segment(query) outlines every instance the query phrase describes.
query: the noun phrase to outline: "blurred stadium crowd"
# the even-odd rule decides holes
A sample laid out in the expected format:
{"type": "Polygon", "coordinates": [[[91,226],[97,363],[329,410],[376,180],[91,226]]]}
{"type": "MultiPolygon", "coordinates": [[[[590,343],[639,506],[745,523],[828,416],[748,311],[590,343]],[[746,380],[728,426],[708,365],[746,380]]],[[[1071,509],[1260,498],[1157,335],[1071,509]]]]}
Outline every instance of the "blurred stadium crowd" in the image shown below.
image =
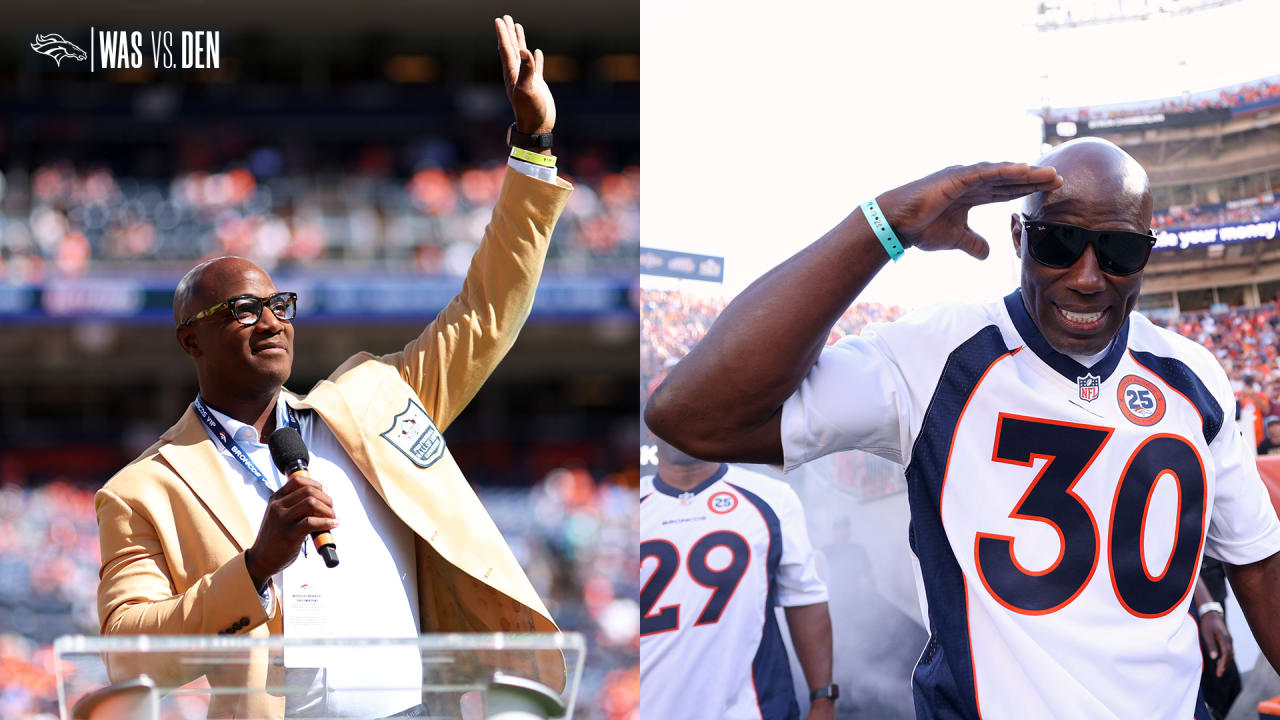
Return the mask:
{"type": "Polygon", "coordinates": [[[1187,94],[1178,98],[1168,98],[1153,104],[1136,103],[1097,108],[1081,107],[1056,115],[1046,109],[1042,114],[1045,124],[1067,121],[1085,122],[1091,119],[1128,117],[1158,113],[1171,114],[1218,108],[1231,108],[1280,99],[1280,83],[1273,77],[1235,86],[1230,86],[1203,93],[1187,94]]]}
{"type": "Polygon", "coordinates": [[[1268,192],[1266,195],[1239,201],[1207,204],[1188,207],[1176,206],[1158,210],[1153,213],[1152,228],[1157,231],[1190,229],[1273,220],[1280,217],[1280,204],[1276,203],[1274,194],[1268,192]]]}
{"type": "MultiPolygon", "coordinates": [[[[201,257],[222,254],[246,255],[266,268],[410,272],[427,275],[463,275],[500,189],[505,163],[501,156],[483,165],[454,165],[455,149],[440,138],[415,147],[364,146],[342,172],[295,173],[286,170],[287,149],[268,146],[247,149],[243,156],[218,164],[224,171],[188,171],[156,179],[117,174],[108,166],[57,161],[0,174],[0,282],[37,283],[45,279],[115,271],[138,273],[140,266],[180,273],[201,257]],[[409,173],[396,172],[408,162],[409,173]]],[[[548,257],[549,271],[631,273],[639,237],[639,167],[608,170],[599,156],[588,153],[572,161],[575,192],[558,226],[548,257]]],[[[198,149],[179,144],[179,155],[195,155],[205,165],[198,149]]]]}
{"type": "MultiPolygon", "coordinates": [[[[589,720],[635,720],[638,716],[639,688],[638,645],[638,565],[634,550],[637,514],[634,470],[595,476],[582,468],[557,468],[531,488],[480,490],[481,497],[557,621],[584,634],[590,663],[584,673],[575,716],[589,720]]],[[[61,480],[37,483],[9,468],[0,467],[0,718],[57,718],[58,708],[51,643],[59,634],[97,634],[96,593],[99,553],[92,487],[61,480]]],[[[170,710],[165,720],[186,720],[205,717],[202,704],[183,703],[182,710],[170,710]]]]}
{"type": "MultiPolygon", "coordinates": [[[[640,364],[642,401],[656,386],[667,366],[683,357],[703,336],[730,299],[701,296],[680,291],[646,289],[642,291],[641,360],[640,364]]],[[[847,335],[857,335],[869,323],[892,321],[902,314],[902,308],[874,303],[856,303],[843,314],[832,329],[827,341],[828,346],[847,335]]]]}
{"type": "Polygon", "coordinates": [[[1185,313],[1170,317],[1153,317],[1152,322],[1194,340],[1215,354],[1230,379],[1239,402],[1253,405],[1259,423],[1255,430],[1255,439],[1260,442],[1263,438],[1261,420],[1280,408],[1280,299],[1255,308],[1234,308],[1218,313],[1205,312],[1185,313]]]}

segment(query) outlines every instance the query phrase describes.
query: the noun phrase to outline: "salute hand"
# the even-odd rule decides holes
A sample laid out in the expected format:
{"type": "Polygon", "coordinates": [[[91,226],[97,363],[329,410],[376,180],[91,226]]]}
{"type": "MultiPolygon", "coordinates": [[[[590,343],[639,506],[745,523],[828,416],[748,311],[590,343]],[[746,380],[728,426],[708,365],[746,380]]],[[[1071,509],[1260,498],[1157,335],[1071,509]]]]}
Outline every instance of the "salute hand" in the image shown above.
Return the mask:
{"type": "Polygon", "coordinates": [[[1022,163],[984,163],[967,166],[953,166],[884,193],[876,199],[890,225],[905,246],[915,246],[925,250],[960,249],[978,259],[983,259],[990,253],[987,241],[970,228],[967,221],[969,209],[977,205],[1007,201],[1034,193],[1054,190],[1061,187],[1063,181],[1054,168],[1030,166],[1022,163]]]}
{"type": "Polygon", "coordinates": [[[556,115],[553,98],[543,76],[544,57],[540,48],[531,52],[527,46],[523,27],[507,15],[495,20],[506,92],[515,114],[516,130],[528,134],[544,134],[552,132],[555,123],[556,115]]]}

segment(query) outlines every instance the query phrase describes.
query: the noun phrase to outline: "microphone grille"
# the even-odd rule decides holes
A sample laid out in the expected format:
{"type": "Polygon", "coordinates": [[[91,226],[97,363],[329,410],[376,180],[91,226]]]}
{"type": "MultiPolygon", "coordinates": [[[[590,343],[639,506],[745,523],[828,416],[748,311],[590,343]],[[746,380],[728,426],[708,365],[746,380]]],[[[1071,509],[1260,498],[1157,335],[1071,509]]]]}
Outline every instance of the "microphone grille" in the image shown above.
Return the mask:
{"type": "Polygon", "coordinates": [[[298,431],[291,427],[284,427],[276,430],[271,434],[268,440],[268,446],[273,461],[278,469],[283,472],[291,465],[300,460],[305,464],[309,463],[309,453],[304,441],[298,431]]]}

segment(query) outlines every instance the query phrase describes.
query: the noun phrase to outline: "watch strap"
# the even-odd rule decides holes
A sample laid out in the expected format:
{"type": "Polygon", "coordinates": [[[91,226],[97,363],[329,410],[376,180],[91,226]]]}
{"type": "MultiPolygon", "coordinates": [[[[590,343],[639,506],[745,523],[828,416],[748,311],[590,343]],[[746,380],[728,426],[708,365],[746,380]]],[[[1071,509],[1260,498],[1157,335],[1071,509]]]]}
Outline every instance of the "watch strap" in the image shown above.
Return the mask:
{"type": "Polygon", "coordinates": [[[535,134],[529,134],[518,131],[514,122],[508,127],[507,138],[507,143],[509,147],[518,147],[541,150],[551,148],[553,140],[553,133],[535,134]]]}
{"type": "Polygon", "coordinates": [[[835,682],[826,686],[811,691],[810,696],[810,702],[823,698],[828,698],[834,701],[839,698],[839,686],[835,682]]]}
{"type": "Polygon", "coordinates": [[[1216,612],[1225,616],[1223,607],[1219,602],[1211,601],[1198,606],[1198,615],[1202,617],[1209,612],[1216,612]]]}

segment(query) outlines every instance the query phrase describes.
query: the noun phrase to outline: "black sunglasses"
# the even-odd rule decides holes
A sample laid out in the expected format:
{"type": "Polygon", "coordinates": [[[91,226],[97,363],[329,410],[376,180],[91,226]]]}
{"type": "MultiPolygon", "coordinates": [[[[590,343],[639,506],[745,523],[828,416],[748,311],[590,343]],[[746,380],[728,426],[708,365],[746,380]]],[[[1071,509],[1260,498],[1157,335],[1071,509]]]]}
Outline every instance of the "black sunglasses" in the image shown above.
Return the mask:
{"type": "Polygon", "coordinates": [[[1095,230],[1068,224],[1029,219],[1023,214],[1023,231],[1027,247],[1033,259],[1047,267],[1061,269],[1071,267],[1081,256],[1086,246],[1092,245],[1100,268],[1105,273],[1115,276],[1125,276],[1137,273],[1146,265],[1156,240],[1154,233],[1142,233],[1114,230],[1095,230]]]}

